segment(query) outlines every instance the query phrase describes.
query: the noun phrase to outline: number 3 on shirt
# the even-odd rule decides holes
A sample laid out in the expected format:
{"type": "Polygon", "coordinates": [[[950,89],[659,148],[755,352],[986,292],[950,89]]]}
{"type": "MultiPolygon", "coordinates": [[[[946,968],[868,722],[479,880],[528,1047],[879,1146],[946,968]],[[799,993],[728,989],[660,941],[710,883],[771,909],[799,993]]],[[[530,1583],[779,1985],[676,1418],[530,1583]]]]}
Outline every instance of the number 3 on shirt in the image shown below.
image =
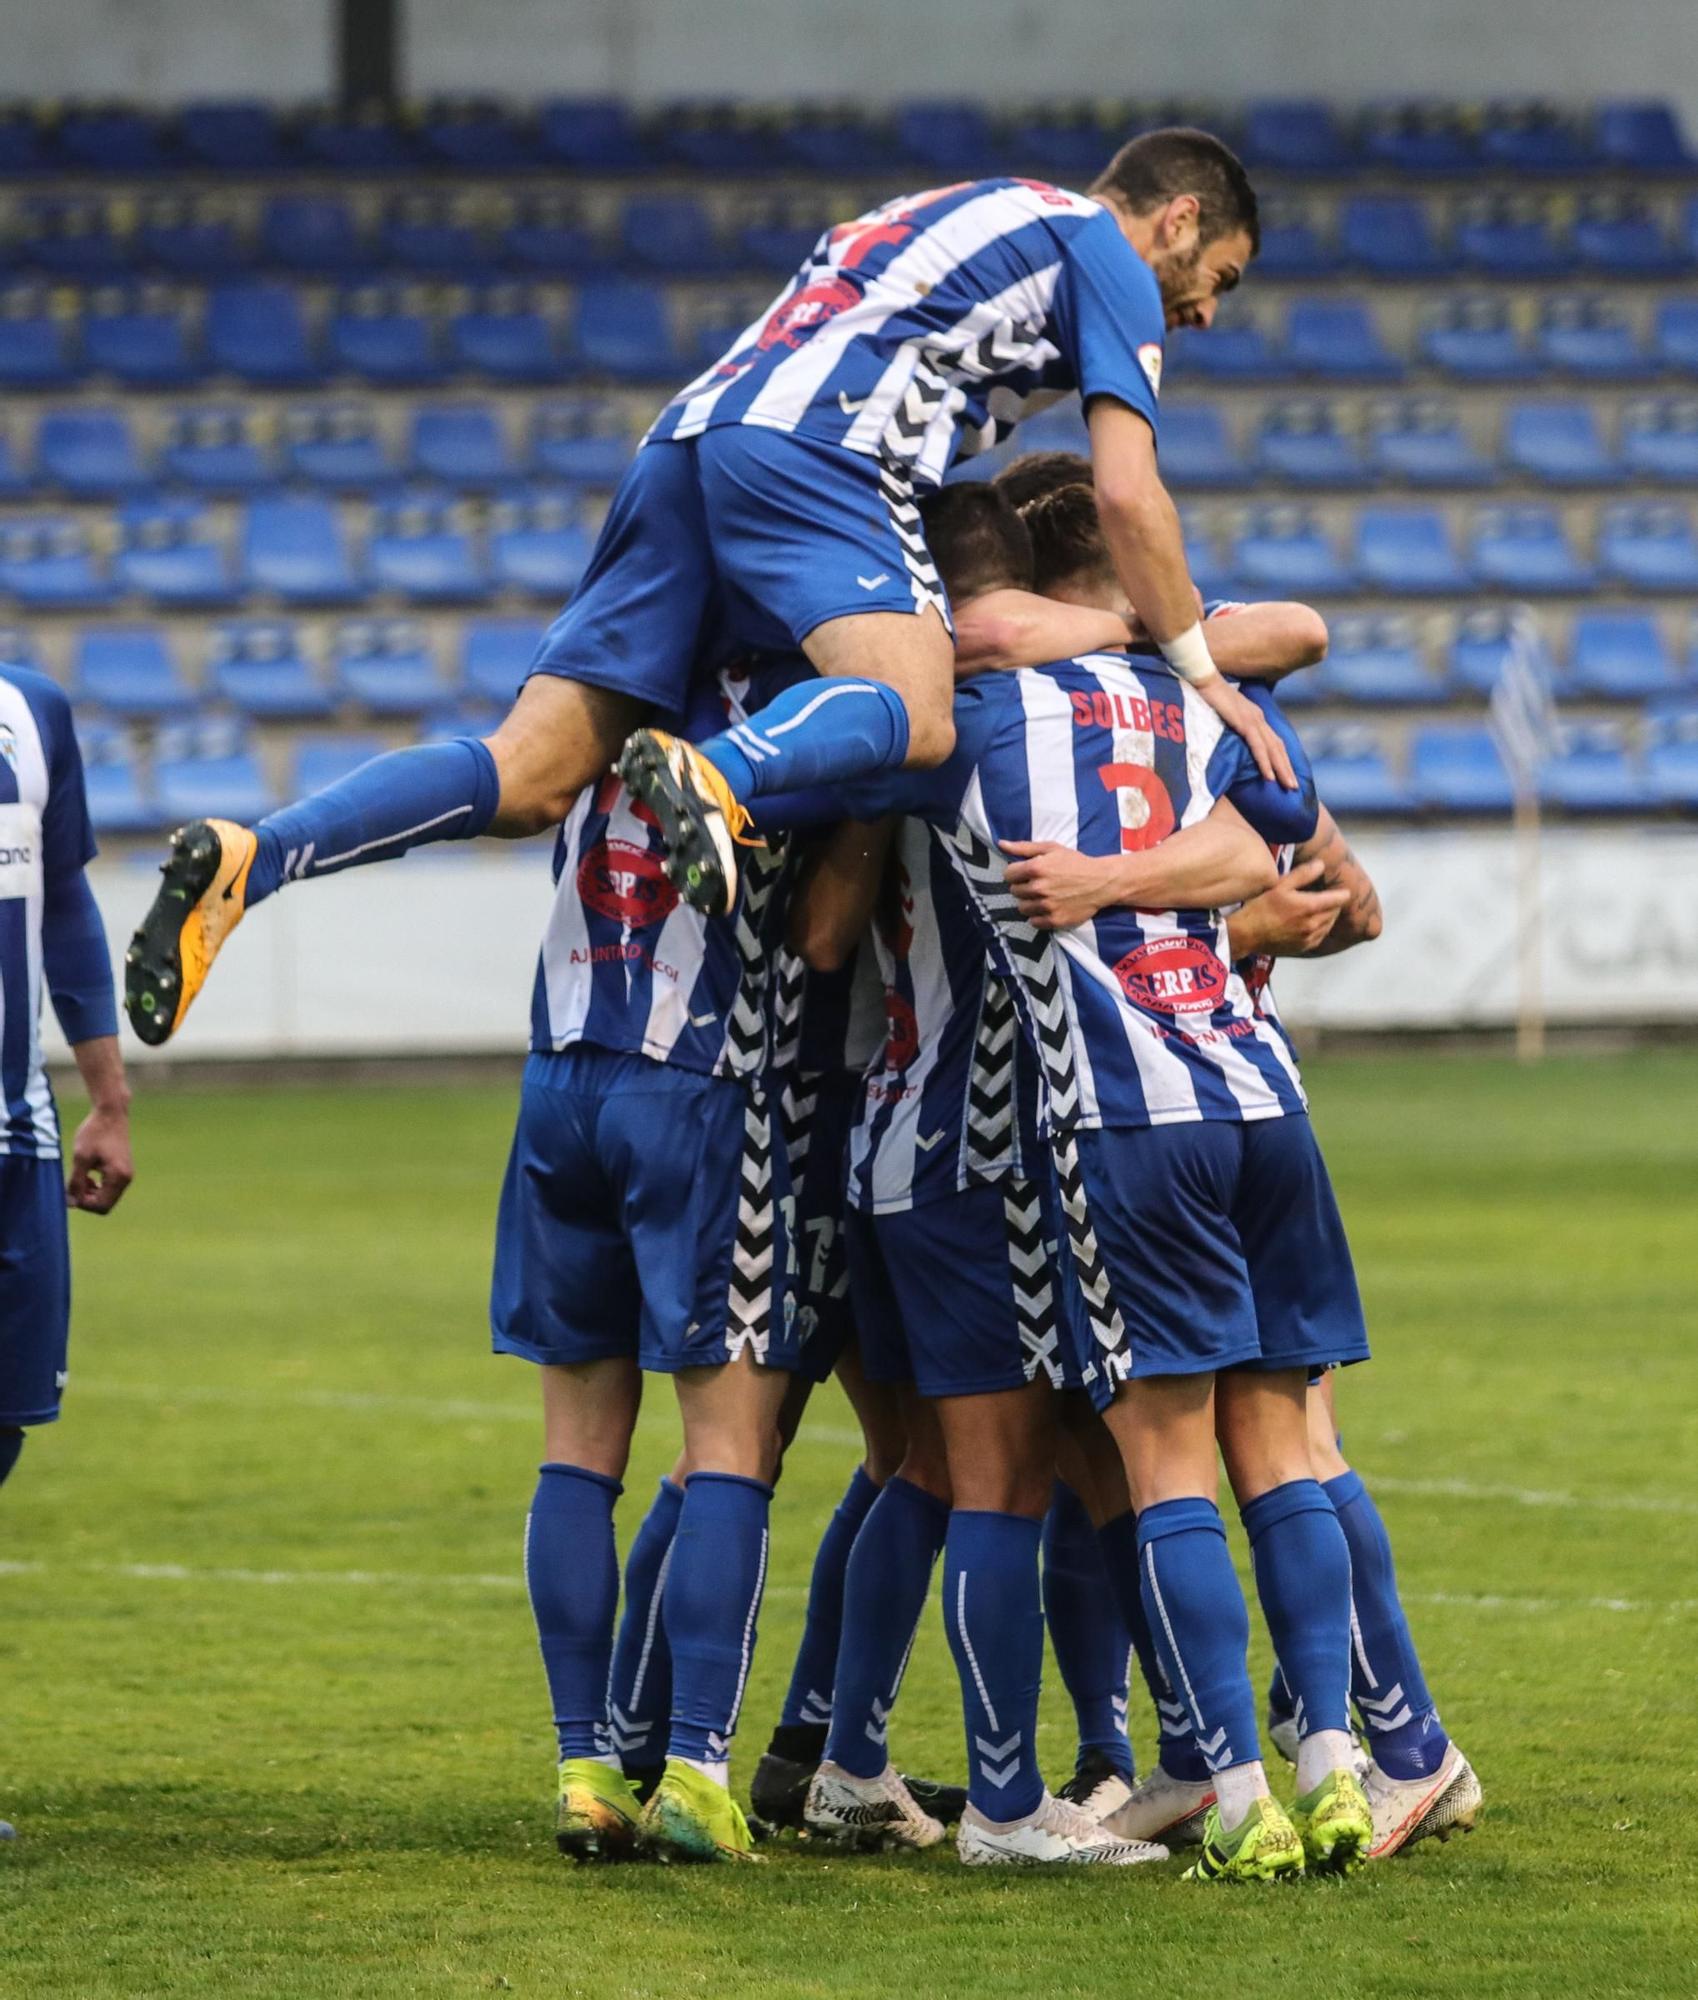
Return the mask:
{"type": "Polygon", "coordinates": [[[1121,818],[1121,846],[1123,851],[1136,852],[1150,848],[1173,832],[1177,820],[1168,790],[1152,767],[1127,763],[1114,763],[1099,767],[1099,777],[1105,789],[1115,795],[1121,818]],[[1136,801],[1143,800],[1142,814],[1136,801]]]}

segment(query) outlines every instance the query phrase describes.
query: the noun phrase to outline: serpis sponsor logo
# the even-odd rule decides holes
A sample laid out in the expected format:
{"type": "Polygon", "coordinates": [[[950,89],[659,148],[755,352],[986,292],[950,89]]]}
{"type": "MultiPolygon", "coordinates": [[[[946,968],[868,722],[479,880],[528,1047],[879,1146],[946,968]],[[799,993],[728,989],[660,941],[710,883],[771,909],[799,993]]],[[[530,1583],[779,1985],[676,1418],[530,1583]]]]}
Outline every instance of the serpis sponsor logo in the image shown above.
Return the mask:
{"type": "Polygon", "coordinates": [[[1182,935],[1155,939],[1138,946],[1115,964],[1114,971],[1128,997],[1138,1006],[1167,1014],[1214,1007],[1224,995],[1228,970],[1216,953],[1202,940],[1182,935]]]}
{"type": "Polygon", "coordinates": [[[622,923],[627,929],[640,929],[662,921],[677,906],[677,891],[665,874],[661,858],[642,847],[617,839],[605,840],[587,850],[577,871],[577,891],[584,902],[604,917],[622,923]]]}
{"type": "Polygon", "coordinates": [[[824,323],[844,310],[861,302],[862,292],[858,283],[845,279],[833,279],[804,287],[771,313],[757,340],[757,348],[763,353],[779,346],[795,350],[824,323]]]}

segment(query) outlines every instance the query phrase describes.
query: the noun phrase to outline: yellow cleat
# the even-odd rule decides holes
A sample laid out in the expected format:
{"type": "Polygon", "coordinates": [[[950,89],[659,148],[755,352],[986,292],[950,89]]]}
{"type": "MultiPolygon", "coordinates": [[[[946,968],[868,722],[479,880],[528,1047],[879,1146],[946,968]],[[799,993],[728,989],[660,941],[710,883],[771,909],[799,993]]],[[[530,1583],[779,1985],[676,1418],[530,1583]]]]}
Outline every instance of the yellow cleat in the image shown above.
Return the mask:
{"type": "Polygon", "coordinates": [[[725,1787],[681,1760],[668,1759],[662,1780],[643,1811],[638,1839],[644,1852],[665,1863],[761,1862],[753,1850],[753,1839],[744,1815],[725,1787]]]}
{"type": "Polygon", "coordinates": [[[565,1759],[559,1766],[556,1842],[561,1852],[581,1861],[626,1859],[635,1854],[639,1817],[635,1787],[618,1771],[594,1758],[565,1759]]]}
{"type": "Polygon", "coordinates": [[[257,838],[249,829],[223,819],[191,820],[173,834],[160,888],[125,956],[125,1008],[136,1034],[148,1046],[161,1046],[177,1031],[201,988],[221,947],[245,914],[248,877],[257,849],[257,838]]]}
{"type": "Polygon", "coordinates": [[[716,766],[687,741],[658,729],[638,729],[626,742],[617,767],[621,779],[633,796],[653,813],[665,847],[665,871],[687,903],[706,916],[728,915],[736,899],[738,876],[735,845],[760,845],[758,838],[749,835],[751,816],[716,766]]]}

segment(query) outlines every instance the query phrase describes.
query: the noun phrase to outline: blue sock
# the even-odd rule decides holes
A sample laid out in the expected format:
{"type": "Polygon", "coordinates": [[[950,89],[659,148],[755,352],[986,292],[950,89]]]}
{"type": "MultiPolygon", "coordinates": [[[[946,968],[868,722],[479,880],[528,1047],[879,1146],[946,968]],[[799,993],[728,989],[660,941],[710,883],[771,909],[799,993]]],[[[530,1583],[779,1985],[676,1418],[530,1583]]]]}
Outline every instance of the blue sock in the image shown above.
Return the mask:
{"type": "Polygon", "coordinates": [[[661,1596],[683,1497],[683,1488],[665,1477],[628,1550],[624,1575],[624,1605],[613,1653],[609,1691],[609,1716],[613,1745],[628,1772],[660,1766],[663,1761],[665,1725],[671,1709],[672,1672],[661,1613],[661,1596]]]}
{"type": "Polygon", "coordinates": [[[1326,1491],[1335,1508],[1349,1548],[1354,1619],[1351,1690],[1377,1762],[1392,1778],[1411,1779],[1431,1775],[1441,1763],[1449,1740],[1430,1696],[1398,1594],[1391,1545],[1381,1517],[1358,1474],[1352,1470],[1326,1483],[1326,1491]]]}
{"type": "Polygon", "coordinates": [[[1294,1699],[1281,1667],[1276,1659],[1270,1680],[1267,1697],[1269,1718],[1275,1721],[1290,1720],[1294,1714],[1294,1699]]]}
{"type": "Polygon", "coordinates": [[[1281,1669],[1291,1691],[1300,1740],[1320,1730],[1349,1732],[1351,1580],[1348,1548],[1333,1505],[1319,1482],[1311,1478],[1289,1481],[1262,1494],[1239,1510],[1250,1548],[1259,1599],[1281,1669]]]}
{"type": "Polygon", "coordinates": [[[0,1486],[4,1483],[14,1467],[22,1450],[25,1438],[24,1429],[16,1427],[0,1427],[0,1486]]]}
{"type": "Polygon", "coordinates": [[[1169,1776],[1186,1783],[1207,1783],[1211,1774],[1197,1743],[1185,1705],[1169,1687],[1152,1638],[1143,1600],[1136,1514],[1129,1511],[1105,1523],[1099,1534],[1108,1574],[1130,1636],[1133,1652],[1158,1719],[1158,1762],[1169,1776]]]}
{"type": "Polygon", "coordinates": [[[1141,1511],[1136,1519],[1143,1601],[1157,1656],[1166,1681],[1181,1704],[1209,1770],[1215,1772],[1260,1759],[1255,1702],[1246,1664],[1250,1622],[1217,1507],[1201,1497],[1161,1501],[1141,1511]]]}
{"type": "Polygon", "coordinates": [[[254,829],[259,845],[250,871],[246,899],[250,908],[289,881],[396,858],[413,847],[432,842],[473,838],[487,829],[499,802],[499,779],[492,753],[480,739],[461,738],[448,742],[413,746],[374,758],[329,787],[263,818],[254,829]]]}
{"type": "Polygon", "coordinates": [[[673,1695],[668,1755],[711,1766],[723,1766],[728,1759],[755,1647],[756,1622],[766,1576],[771,1486],[739,1475],[699,1472],[687,1477],[661,1612],[673,1663],[673,1695]]]}
{"type": "Polygon", "coordinates": [[[1109,1576],[1104,1550],[1084,1505],[1070,1487],[1058,1480],[1044,1524],[1042,1584],[1046,1620],[1059,1671],[1075,1707],[1080,1760],[1088,1750],[1102,1754],[1129,1783],[1133,1774],[1133,1759],[1127,1735],[1127,1670],[1131,1643],[1109,1576]]]}
{"type": "Polygon", "coordinates": [[[542,1465],[525,1532],[525,1572],[553,1708],[560,1757],[608,1756],[607,1688],[619,1583],[611,1510],[621,1489],[618,1481],[571,1464],[549,1463],[542,1465]]]}
{"type": "Polygon", "coordinates": [[[816,1730],[818,1739],[812,1753],[815,1761],[822,1752],[831,1718],[839,1648],[845,1619],[845,1573],[860,1530],[880,1494],[880,1487],[858,1465],[822,1536],[812,1569],[804,1628],[779,1724],[781,1730],[816,1730]]]}
{"type": "Polygon", "coordinates": [[[909,720],[904,702],[893,688],[878,682],[848,677],[809,678],[784,691],[748,719],[697,746],[718,767],[740,800],[868,777],[902,766],[909,747],[909,720]]]}
{"type": "Polygon", "coordinates": [[[1036,1810],[1045,1792],[1035,1747],[1044,1642],[1039,1576],[1040,1523],[1007,1513],[958,1510],[952,1514],[947,1532],[944,1592],[947,1633],[961,1683],[965,1713],[970,1803],[996,1823],[1016,1820],[1036,1810]]]}
{"type": "Polygon", "coordinates": [[[948,1505],[905,1479],[890,1478],[865,1519],[848,1560],[842,1603],[842,1639],[836,1664],[826,1756],[856,1776],[877,1777],[888,1763],[887,1728],[929,1590],[932,1571],[950,1524],[948,1505]]]}

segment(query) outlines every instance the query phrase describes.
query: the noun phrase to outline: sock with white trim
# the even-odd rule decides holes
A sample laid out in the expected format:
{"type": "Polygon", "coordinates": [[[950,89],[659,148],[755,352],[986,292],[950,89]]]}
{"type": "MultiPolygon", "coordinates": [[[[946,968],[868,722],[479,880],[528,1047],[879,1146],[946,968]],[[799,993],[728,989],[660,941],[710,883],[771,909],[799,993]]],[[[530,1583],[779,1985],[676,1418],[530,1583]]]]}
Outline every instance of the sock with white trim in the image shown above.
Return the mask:
{"type": "Polygon", "coordinates": [[[1186,1706],[1169,1686],[1156,1653],[1143,1601],[1136,1515],[1128,1511],[1106,1522],[1098,1532],[1106,1566],[1159,1725],[1158,1760],[1166,1775],[1184,1783],[1209,1783],[1211,1773],[1197,1745],[1186,1706]]]}
{"type": "Polygon", "coordinates": [[[1298,1735],[1300,1777],[1312,1771],[1316,1757],[1302,1753],[1309,1736],[1323,1734],[1345,1744],[1348,1762],[1351,1632],[1351,1567],[1346,1540],[1331,1501],[1318,1481],[1307,1478],[1285,1482],[1247,1502],[1239,1511],[1249,1542],[1258,1595],[1275,1652],[1293,1696],[1298,1735]]]}
{"type": "Polygon", "coordinates": [[[1249,1621],[1218,1508],[1206,1498],[1189,1497],[1155,1503],[1137,1514],[1137,1534],[1142,1596],[1156,1655],[1166,1681],[1179,1702],[1209,1771],[1216,1774],[1260,1759],[1255,1699],[1247,1668],[1249,1621]]]}
{"type": "Polygon", "coordinates": [[[1133,1756],[1127,1734],[1128,1664],[1132,1645],[1108,1574],[1106,1553],[1084,1505],[1069,1486],[1057,1480],[1043,1527],[1042,1591],[1046,1621],[1059,1672],[1075,1707],[1080,1760],[1090,1751],[1100,1753],[1129,1784],[1133,1777],[1133,1756]]]}
{"type": "Polygon", "coordinates": [[[901,696],[887,684],[851,677],[808,678],[787,689],[743,721],[697,747],[720,770],[740,800],[846,782],[900,768],[907,755],[910,733],[908,713],[901,696]]]}
{"type": "Polygon", "coordinates": [[[732,1742],[756,1644],[756,1624],[766,1576],[771,1487],[762,1481],[733,1474],[698,1472],[687,1477],[662,1604],[662,1616],[673,1663],[673,1694],[667,1756],[686,1760],[724,1784],[732,1742]]]}
{"type": "Polygon", "coordinates": [[[629,1777],[653,1775],[663,1763],[667,1722],[671,1710],[672,1668],[661,1612],[661,1597],[684,1494],[682,1487],[665,1476],[628,1550],[624,1575],[624,1605],[613,1653],[609,1690],[609,1715],[613,1744],[629,1777]]]}
{"type": "Polygon", "coordinates": [[[331,786],[266,816],[253,828],[259,843],[245,891],[249,908],[290,881],[397,858],[417,845],[474,838],[486,830],[499,804],[499,777],[492,753],[480,739],[465,737],[448,742],[411,746],[370,760],[331,786]]]}
{"type": "Polygon", "coordinates": [[[561,1759],[593,1757],[614,1766],[607,1729],[608,1674],[618,1593],[618,1574],[612,1514],[621,1486],[615,1479],[571,1464],[544,1463],[527,1521],[524,1556],[525,1574],[550,1693],[561,1759]]]}
{"type": "Polygon", "coordinates": [[[777,1734],[771,1747],[777,1754],[786,1755],[810,1745],[794,1762],[817,1761],[823,1753],[831,1720],[834,1688],[845,1619],[846,1572],[861,1528],[879,1497],[881,1487],[858,1465],[822,1536],[813,1565],[803,1631],[778,1726],[788,1750],[781,1748],[777,1734]]]}
{"type": "Polygon", "coordinates": [[[945,1548],[945,1613],[948,1638],[961,1683],[966,1727],[970,1802],[991,1821],[1006,1824],[1034,1812],[1045,1794],[1035,1746],[1044,1643],[1039,1574],[1040,1522],[1000,1512],[957,1509],[950,1518],[945,1548]]]}

